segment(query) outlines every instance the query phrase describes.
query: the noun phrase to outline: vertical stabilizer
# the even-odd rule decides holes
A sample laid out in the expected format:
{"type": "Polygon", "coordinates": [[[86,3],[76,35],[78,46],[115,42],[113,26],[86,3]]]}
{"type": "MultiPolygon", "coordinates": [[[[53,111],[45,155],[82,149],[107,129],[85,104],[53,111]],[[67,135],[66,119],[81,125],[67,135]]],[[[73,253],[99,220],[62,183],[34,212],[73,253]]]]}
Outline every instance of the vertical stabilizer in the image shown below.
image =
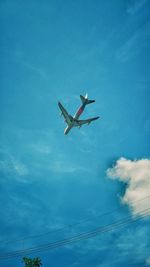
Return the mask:
{"type": "Polygon", "coordinates": [[[81,100],[83,104],[85,103],[86,99],[84,96],[80,95],[81,100]]]}

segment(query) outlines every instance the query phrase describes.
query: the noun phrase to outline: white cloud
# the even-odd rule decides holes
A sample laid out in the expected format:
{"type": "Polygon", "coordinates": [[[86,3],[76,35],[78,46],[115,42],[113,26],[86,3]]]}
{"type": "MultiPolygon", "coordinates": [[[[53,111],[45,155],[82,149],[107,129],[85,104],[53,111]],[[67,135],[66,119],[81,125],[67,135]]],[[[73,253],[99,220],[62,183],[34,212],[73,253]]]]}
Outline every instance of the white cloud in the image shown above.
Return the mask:
{"type": "Polygon", "coordinates": [[[33,144],[29,145],[29,148],[31,148],[36,152],[40,153],[41,154],[45,154],[46,155],[51,154],[52,150],[51,152],[51,148],[46,144],[38,143],[37,144],[33,144]]]}
{"type": "Polygon", "coordinates": [[[19,160],[15,159],[15,157],[7,151],[3,150],[1,150],[1,151],[3,158],[4,159],[0,160],[0,170],[5,173],[8,174],[10,173],[15,174],[22,176],[24,176],[28,175],[28,169],[26,165],[19,160]]]}
{"type": "Polygon", "coordinates": [[[146,266],[150,266],[150,258],[149,256],[146,260],[146,266]]]}
{"type": "Polygon", "coordinates": [[[133,214],[138,213],[138,214],[142,214],[142,210],[150,208],[150,198],[147,197],[150,195],[150,160],[148,159],[134,160],[134,161],[123,158],[121,158],[116,162],[115,166],[107,170],[107,175],[112,179],[117,179],[122,182],[127,183],[127,187],[124,195],[122,199],[123,203],[125,203],[129,205],[132,210],[133,214]]]}
{"type": "Polygon", "coordinates": [[[146,257],[149,246],[149,240],[148,236],[149,232],[149,227],[144,225],[140,224],[140,227],[128,228],[124,229],[124,232],[123,230],[115,241],[115,246],[117,250],[122,256],[123,258],[128,257],[128,259],[135,259],[137,263],[138,262],[146,262],[146,257]]]}
{"type": "Polygon", "coordinates": [[[71,162],[65,158],[62,159],[54,160],[53,160],[51,164],[52,165],[48,167],[52,172],[57,173],[67,173],[84,172],[91,172],[87,169],[89,168],[81,167],[77,164],[75,163],[77,162],[71,162]]]}
{"type": "MultiPolygon", "coordinates": [[[[22,132],[18,131],[23,144],[25,144],[25,145],[22,149],[28,154],[32,155],[32,162],[29,163],[30,168],[30,172],[32,172],[32,174],[37,176],[45,171],[49,171],[54,173],[57,174],[73,173],[78,172],[91,173],[91,169],[88,167],[84,165],[81,166],[81,163],[77,160],[73,160],[73,158],[70,158],[69,154],[64,153],[64,151],[61,147],[61,146],[56,137],[56,134],[52,130],[48,131],[29,131],[27,132],[23,130],[22,132]],[[29,136],[27,140],[28,140],[32,139],[32,143],[31,141],[28,145],[26,139],[24,142],[24,136],[28,136],[27,135],[29,136]],[[34,136],[34,141],[33,138],[33,134],[34,136]]],[[[69,136],[69,142],[72,143],[73,141],[72,137],[69,136]]],[[[84,140],[86,145],[87,141],[84,140]]]]}
{"type": "Polygon", "coordinates": [[[44,79],[47,79],[47,74],[46,73],[42,68],[35,66],[32,64],[28,62],[22,61],[22,63],[28,70],[32,71],[44,79]]]}
{"type": "Polygon", "coordinates": [[[124,63],[132,59],[132,60],[136,58],[140,54],[142,54],[143,50],[144,49],[148,49],[149,45],[150,24],[150,22],[149,21],[146,23],[141,27],[136,30],[125,42],[121,45],[116,54],[117,59],[122,62],[124,63]]]}
{"type": "Polygon", "coordinates": [[[14,171],[16,171],[18,175],[24,176],[28,174],[28,170],[26,166],[22,163],[13,159],[12,162],[14,171]]]}
{"type": "Polygon", "coordinates": [[[147,1],[148,0],[141,0],[135,1],[137,0],[132,0],[130,5],[127,9],[127,13],[132,14],[130,15],[134,15],[136,12],[140,11],[140,10],[144,5],[147,1]]]}

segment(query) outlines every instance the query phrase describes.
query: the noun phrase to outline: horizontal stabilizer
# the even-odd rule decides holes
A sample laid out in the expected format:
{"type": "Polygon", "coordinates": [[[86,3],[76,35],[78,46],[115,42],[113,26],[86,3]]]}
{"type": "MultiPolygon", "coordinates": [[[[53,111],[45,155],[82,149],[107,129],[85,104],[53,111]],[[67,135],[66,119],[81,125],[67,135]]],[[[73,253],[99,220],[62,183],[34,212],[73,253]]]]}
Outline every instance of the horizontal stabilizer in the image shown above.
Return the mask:
{"type": "Polygon", "coordinates": [[[95,102],[95,100],[90,100],[87,98],[87,94],[85,97],[81,95],[80,96],[81,100],[83,104],[90,104],[95,102]]]}
{"type": "Polygon", "coordinates": [[[91,121],[96,120],[100,118],[99,116],[92,118],[91,121]]]}

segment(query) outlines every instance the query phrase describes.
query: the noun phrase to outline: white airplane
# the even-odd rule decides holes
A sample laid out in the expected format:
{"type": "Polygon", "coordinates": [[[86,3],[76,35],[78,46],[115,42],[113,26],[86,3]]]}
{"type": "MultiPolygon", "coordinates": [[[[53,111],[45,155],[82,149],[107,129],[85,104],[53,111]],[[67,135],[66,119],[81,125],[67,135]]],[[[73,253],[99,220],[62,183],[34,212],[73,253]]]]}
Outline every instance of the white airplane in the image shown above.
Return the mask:
{"type": "Polygon", "coordinates": [[[70,130],[74,127],[78,127],[79,128],[84,124],[89,124],[93,121],[98,119],[100,117],[96,117],[84,120],[79,120],[80,115],[81,115],[84,110],[86,105],[89,104],[93,103],[96,101],[94,100],[90,100],[89,101],[88,96],[86,93],[85,97],[81,95],[80,96],[82,103],[82,104],[78,110],[73,117],[69,114],[60,102],[58,102],[58,105],[61,111],[61,115],[63,115],[67,124],[67,126],[64,131],[64,134],[67,135],[70,130]]]}

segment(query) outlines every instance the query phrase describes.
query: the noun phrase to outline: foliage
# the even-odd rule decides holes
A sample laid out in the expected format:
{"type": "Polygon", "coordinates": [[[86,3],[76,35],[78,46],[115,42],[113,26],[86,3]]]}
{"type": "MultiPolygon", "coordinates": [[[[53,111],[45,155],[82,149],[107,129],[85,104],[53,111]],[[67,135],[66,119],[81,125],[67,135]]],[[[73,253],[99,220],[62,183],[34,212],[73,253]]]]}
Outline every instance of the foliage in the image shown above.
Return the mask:
{"type": "Polygon", "coordinates": [[[25,267],[40,267],[42,265],[41,260],[39,257],[31,259],[32,258],[23,257],[23,262],[25,263],[25,267]]]}

